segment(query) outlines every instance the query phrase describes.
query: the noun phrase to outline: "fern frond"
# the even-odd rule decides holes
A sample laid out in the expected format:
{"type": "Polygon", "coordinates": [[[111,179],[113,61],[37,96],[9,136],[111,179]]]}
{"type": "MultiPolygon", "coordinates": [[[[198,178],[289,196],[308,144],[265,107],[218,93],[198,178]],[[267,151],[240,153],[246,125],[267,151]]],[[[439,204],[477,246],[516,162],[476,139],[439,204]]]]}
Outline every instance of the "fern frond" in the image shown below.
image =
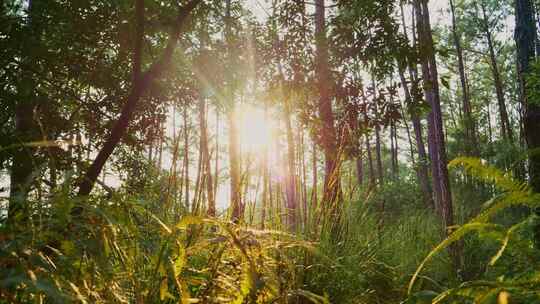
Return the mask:
{"type": "Polygon", "coordinates": [[[530,192],[530,188],[526,183],[515,180],[510,172],[506,173],[499,169],[493,166],[485,164],[481,159],[469,157],[461,157],[453,160],[448,164],[449,168],[462,167],[466,173],[487,183],[493,184],[496,187],[502,191],[507,192],[513,192],[517,191],[530,192]]]}
{"type": "Polygon", "coordinates": [[[410,295],[415,282],[423,268],[429,260],[438,253],[453,243],[459,240],[464,236],[469,233],[474,231],[491,230],[496,230],[500,231],[504,228],[500,225],[488,223],[472,222],[460,227],[447,237],[444,241],[439,244],[426,256],[413,275],[409,283],[408,290],[408,294],[410,295]]]}

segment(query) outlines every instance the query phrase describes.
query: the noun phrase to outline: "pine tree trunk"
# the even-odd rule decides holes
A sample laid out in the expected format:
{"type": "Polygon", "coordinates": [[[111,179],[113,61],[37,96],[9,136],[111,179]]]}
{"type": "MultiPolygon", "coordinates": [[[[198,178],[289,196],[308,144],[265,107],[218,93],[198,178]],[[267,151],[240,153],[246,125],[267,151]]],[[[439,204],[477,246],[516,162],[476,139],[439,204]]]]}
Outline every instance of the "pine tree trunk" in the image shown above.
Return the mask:
{"type": "MultiPolygon", "coordinates": [[[[400,69],[399,73],[402,86],[404,90],[406,102],[408,107],[413,129],[415,136],[416,145],[418,156],[418,162],[416,165],[416,170],[417,176],[426,206],[434,208],[434,205],[431,188],[429,181],[428,166],[428,159],[423,138],[422,125],[417,111],[412,104],[413,100],[406,80],[402,69],[400,69]]],[[[418,83],[416,79],[411,79],[412,85],[416,85],[418,83]]],[[[416,74],[410,73],[411,77],[416,74]]]]}
{"type": "MultiPolygon", "coordinates": [[[[269,198],[270,194],[269,192],[271,188],[270,185],[269,167],[268,160],[269,162],[268,155],[268,148],[266,145],[263,152],[262,164],[263,186],[262,200],[261,213],[261,229],[265,229],[267,211],[269,207],[269,198]]],[[[268,111],[267,110],[267,105],[265,102],[265,120],[267,120],[268,111]]]]}
{"type": "Polygon", "coordinates": [[[317,165],[318,161],[317,152],[317,147],[315,143],[316,142],[313,142],[312,149],[312,177],[313,179],[311,200],[311,208],[317,208],[318,204],[318,174],[317,165]]]}
{"type": "MultiPolygon", "coordinates": [[[[242,204],[241,199],[242,195],[240,170],[241,166],[240,161],[240,148],[238,124],[236,115],[234,95],[231,88],[229,88],[229,93],[226,100],[231,103],[228,113],[229,135],[229,159],[230,181],[230,195],[231,217],[233,222],[237,223],[242,219],[241,204],[242,204]]],[[[231,41],[232,37],[231,28],[231,0],[226,0],[226,10],[225,15],[227,47],[229,51],[229,56],[231,56],[231,41]]]]}
{"type": "Polygon", "coordinates": [[[209,141],[207,123],[207,112],[205,98],[201,96],[199,103],[199,121],[200,125],[201,147],[201,151],[205,169],[204,171],[206,184],[207,198],[207,207],[208,205],[207,214],[208,216],[213,217],[216,215],[216,211],[214,191],[214,185],[212,177],[211,166],[211,160],[209,150],[209,141]]]}
{"type": "Polygon", "coordinates": [[[362,155],[363,153],[361,136],[358,139],[358,150],[357,152],[358,154],[356,158],[356,169],[357,181],[359,186],[362,186],[364,183],[363,174],[364,176],[363,159],[362,155]]]}
{"type": "Polygon", "coordinates": [[[315,25],[316,47],[316,66],[315,68],[319,92],[318,114],[322,122],[321,133],[321,140],[325,158],[325,172],[323,198],[323,203],[331,207],[341,196],[341,187],[339,177],[339,167],[338,152],[336,132],[334,124],[334,117],[330,92],[331,84],[328,57],[328,44],[326,35],[325,14],[325,0],[315,0],[315,25]]]}
{"type": "Polygon", "coordinates": [[[462,46],[461,45],[461,39],[457,29],[455,13],[455,8],[453,0],[450,0],[450,5],[452,21],[452,34],[457,55],[460,81],[462,95],[463,123],[465,134],[465,154],[468,155],[479,156],[479,152],[477,146],[476,134],[475,129],[476,128],[474,119],[472,115],[471,105],[468,87],[467,86],[467,80],[462,46]]]}
{"type": "Polygon", "coordinates": [[[184,206],[188,211],[190,208],[190,193],[189,188],[190,184],[189,167],[190,164],[189,159],[189,144],[190,126],[188,123],[188,119],[187,110],[188,106],[187,102],[184,106],[183,116],[184,130],[184,163],[185,195],[185,199],[184,206]]]}
{"type": "Polygon", "coordinates": [[[287,223],[291,232],[296,230],[296,215],[297,205],[296,182],[295,148],[294,139],[291,121],[291,116],[290,101],[285,99],[284,112],[284,117],[286,130],[287,146],[287,172],[285,189],[286,193],[287,203],[287,223]]]}
{"type": "MultiPolygon", "coordinates": [[[[434,45],[431,30],[427,0],[416,0],[416,9],[418,37],[421,51],[420,58],[422,66],[422,72],[424,80],[424,91],[426,99],[432,108],[428,118],[428,133],[432,166],[433,187],[437,204],[440,209],[443,222],[446,229],[454,225],[454,218],[452,200],[448,175],[443,122],[440,101],[438,79],[438,74],[435,56],[434,45]]],[[[454,245],[450,247],[450,251],[454,266],[454,270],[458,270],[461,266],[461,251],[459,245],[454,245]]]]}
{"type": "Polygon", "coordinates": [[[501,124],[501,129],[502,137],[507,140],[513,143],[513,134],[507,111],[505,99],[504,94],[504,86],[501,77],[497,61],[497,56],[495,52],[493,38],[491,31],[489,27],[489,23],[485,6],[482,2],[481,4],[483,23],[483,31],[488,44],[490,63],[496,94],[499,109],[499,113],[501,124]]]}
{"type": "MultiPolygon", "coordinates": [[[[527,74],[533,72],[530,65],[535,58],[535,44],[536,28],[533,15],[533,7],[530,0],[515,0],[516,18],[516,26],[515,37],[517,48],[518,75],[520,84],[521,93],[521,97],[524,109],[524,133],[527,145],[529,162],[529,183],[535,192],[540,193],[540,125],[540,107],[537,99],[534,99],[538,92],[531,92],[532,88],[529,88],[527,82],[527,74]]],[[[536,224],[534,230],[535,246],[540,249],[540,224],[536,224]]],[[[536,209],[536,213],[540,216],[540,210],[536,209]]]]}
{"type": "Polygon", "coordinates": [[[384,174],[382,160],[381,142],[380,135],[379,115],[378,110],[376,87],[374,80],[373,85],[374,96],[373,103],[374,101],[375,120],[376,118],[375,125],[375,141],[376,161],[378,177],[378,182],[381,186],[384,182],[384,174]]]}
{"type": "Polygon", "coordinates": [[[370,187],[374,185],[375,185],[376,178],[375,174],[374,169],[372,154],[371,146],[369,137],[366,133],[365,138],[365,142],[368,160],[368,164],[370,183],[370,187]]]}
{"type": "Polygon", "coordinates": [[[218,189],[219,181],[218,183],[219,177],[219,162],[220,152],[219,139],[220,135],[219,133],[220,125],[220,121],[219,110],[216,106],[215,112],[216,117],[215,134],[215,149],[214,180],[213,190],[214,194],[214,200],[216,200],[218,189]]]}

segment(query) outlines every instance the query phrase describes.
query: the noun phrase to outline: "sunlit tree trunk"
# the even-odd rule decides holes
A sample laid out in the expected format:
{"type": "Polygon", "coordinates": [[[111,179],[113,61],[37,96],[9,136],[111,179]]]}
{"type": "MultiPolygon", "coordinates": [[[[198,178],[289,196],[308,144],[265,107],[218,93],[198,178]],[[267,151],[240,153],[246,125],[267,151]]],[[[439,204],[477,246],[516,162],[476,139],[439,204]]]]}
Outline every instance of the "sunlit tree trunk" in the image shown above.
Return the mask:
{"type": "Polygon", "coordinates": [[[365,141],[367,156],[370,182],[370,186],[371,186],[375,185],[376,177],[375,175],[373,162],[372,151],[369,137],[366,133],[365,137],[365,141]]]}
{"type": "Polygon", "coordinates": [[[321,122],[321,140],[325,158],[325,172],[323,198],[323,203],[332,206],[341,196],[341,188],[339,176],[339,167],[338,152],[336,132],[334,124],[334,116],[332,108],[331,94],[330,90],[331,86],[331,81],[328,58],[328,44],[326,35],[325,14],[325,0],[315,0],[315,28],[316,50],[316,65],[315,70],[318,86],[319,99],[318,108],[318,112],[321,122]]]}
{"type": "Polygon", "coordinates": [[[415,150],[415,146],[413,142],[412,136],[409,124],[407,120],[407,116],[405,112],[405,107],[404,105],[400,103],[400,108],[401,116],[403,117],[403,121],[407,135],[407,139],[409,144],[409,154],[411,161],[412,165],[416,168],[417,165],[415,156],[414,152],[415,150]]]}
{"type": "Polygon", "coordinates": [[[194,188],[194,193],[191,208],[192,213],[197,214],[199,210],[200,192],[201,185],[203,184],[204,175],[205,169],[205,165],[203,157],[203,143],[202,138],[199,133],[199,144],[197,164],[197,171],[194,188]]]}
{"type": "Polygon", "coordinates": [[[358,185],[361,186],[364,184],[364,177],[363,156],[362,141],[360,136],[358,139],[358,145],[357,152],[358,154],[356,158],[356,172],[358,185]]]}
{"type": "MultiPolygon", "coordinates": [[[[227,100],[230,104],[227,115],[228,115],[229,135],[229,160],[230,182],[230,198],[231,218],[233,222],[238,222],[242,219],[241,208],[241,190],[241,180],[240,171],[241,167],[240,160],[240,148],[238,123],[236,115],[234,95],[232,88],[228,88],[227,100]]],[[[232,57],[232,41],[231,24],[232,20],[231,15],[231,0],[226,0],[225,25],[225,37],[228,51],[229,61],[232,57]]],[[[232,65],[228,67],[232,70],[232,65]]]]}
{"type": "MultiPolygon", "coordinates": [[[[426,99],[431,106],[431,110],[428,119],[428,134],[432,167],[432,171],[433,187],[437,204],[440,209],[444,226],[447,230],[454,225],[454,218],[452,200],[448,175],[443,122],[440,104],[439,88],[438,83],[438,74],[435,56],[434,45],[431,30],[427,0],[415,0],[416,10],[418,37],[421,51],[420,56],[424,81],[424,92],[426,99]]],[[[455,271],[461,267],[461,254],[459,246],[454,245],[450,247],[450,252],[454,263],[455,271]]]]}
{"type": "MultiPolygon", "coordinates": [[[[262,160],[261,159],[262,164],[263,186],[262,200],[261,209],[261,229],[265,229],[267,210],[269,207],[269,199],[271,187],[270,188],[269,157],[269,147],[270,143],[268,143],[264,146],[262,160]]],[[[265,122],[268,122],[268,102],[269,101],[265,100],[264,107],[264,118],[265,122]]]]}
{"type": "Polygon", "coordinates": [[[213,188],[214,196],[214,200],[216,200],[217,195],[218,191],[219,181],[218,183],[219,177],[219,165],[220,149],[219,142],[220,132],[219,134],[220,126],[220,119],[219,110],[216,106],[215,113],[216,117],[215,132],[215,154],[214,175],[214,183],[213,188]]]}
{"type": "Polygon", "coordinates": [[[290,102],[287,97],[284,103],[284,118],[286,130],[287,146],[287,166],[285,190],[287,201],[287,223],[291,232],[296,230],[297,195],[296,190],[296,179],[295,148],[294,137],[292,128],[290,102]]]}
{"type": "Polygon", "coordinates": [[[488,141],[491,145],[493,141],[493,133],[491,121],[491,108],[489,99],[487,100],[486,101],[486,109],[487,121],[488,125],[487,130],[488,134],[487,135],[488,141]]]}
{"type": "Polygon", "coordinates": [[[165,133],[164,135],[165,130],[164,126],[164,122],[160,117],[159,126],[159,139],[158,160],[157,167],[160,172],[162,168],[163,152],[164,141],[165,133]]]}
{"type": "Polygon", "coordinates": [[[398,176],[399,172],[398,171],[398,155],[397,134],[397,129],[395,125],[395,121],[392,121],[390,127],[391,152],[391,156],[392,174],[393,179],[396,180],[398,176]]]}
{"type": "Polygon", "coordinates": [[[504,93],[504,85],[501,77],[496,55],[492,32],[491,31],[485,5],[481,0],[480,5],[482,12],[482,30],[485,36],[488,46],[490,63],[499,110],[499,116],[501,124],[501,129],[502,137],[510,141],[513,141],[513,136],[512,127],[509,120],[504,93]]]}
{"type": "Polygon", "coordinates": [[[311,208],[317,208],[318,204],[318,166],[317,147],[315,143],[316,142],[313,142],[312,147],[312,185],[311,204],[311,208]]]}
{"type": "Polygon", "coordinates": [[[300,146],[299,150],[300,154],[301,174],[302,200],[301,198],[303,209],[302,207],[303,213],[303,219],[302,221],[304,225],[304,231],[307,227],[308,215],[307,188],[307,181],[306,162],[305,149],[306,151],[305,140],[305,135],[301,124],[298,124],[298,128],[300,140],[300,146]]]}
{"type": "Polygon", "coordinates": [[[461,88],[462,98],[463,122],[465,137],[465,154],[477,156],[479,155],[477,144],[475,128],[475,122],[472,115],[471,105],[465,69],[465,65],[463,53],[463,49],[461,45],[461,38],[457,28],[457,23],[455,13],[455,8],[453,0],[449,0],[452,22],[452,35],[457,55],[459,75],[461,88]]]}
{"type": "MultiPolygon", "coordinates": [[[[417,64],[410,59],[404,64],[400,64],[398,70],[402,86],[404,90],[407,108],[410,115],[415,139],[418,156],[418,162],[416,168],[417,176],[422,192],[425,204],[429,207],[435,208],[429,178],[429,173],[428,166],[429,160],[426,152],[418,106],[420,94],[417,64]],[[407,85],[407,81],[405,77],[405,67],[407,65],[410,79],[410,86],[407,85]]],[[[413,6],[413,12],[411,17],[412,21],[412,46],[415,50],[417,46],[416,32],[417,28],[416,21],[415,7],[413,6]]],[[[401,3],[401,9],[403,32],[408,41],[408,35],[406,27],[403,5],[401,3]]]]}
{"type": "Polygon", "coordinates": [[[380,134],[380,129],[379,114],[377,94],[377,89],[374,76],[372,76],[373,96],[373,103],[375,119],[375,123],[374,127],[375,133],[375,146],[377,171],[378,177],[378,182],[381,186],[384,182],[384,171],[382,161],[381,141],[380,134]]]}
{"type": "Polygon", "coordinates": [[[171,170],[171,177],[173,178],[172,193],[173,198],[172,203],[175,208],[176,206],[178,195],[178,166],[179,144],[179,136],[177,132],[177,128],[176,117],[177,113],[176,108],[176,103],[173,103],[172,110],[172,116],[173,142],[174,146],[173,155],[173,162],[171,170]]]}
{"type": "Polygon", "coordinates": [[[204,163],[205,184],[207,193],[207,214],[212,217],[215,216],[216,209],[215,204],[214,189],[214,185],[212,177],[211,166],[211,159],[209,151],[209,141],[207,123],[207,108],[206,103],[204,97],[200,97],[199,106],[199,119],[200,127],[201,145],[201,149],[202,159],[204,163]]]}
{"type": "Polygon", "coordinates": [[[184,170],[185,195],[185,199],[184,206],[188,211],[190,207],[189,203],[190,201],[190,193],[189,188],[190,184],[189,167],[190,164],[189,159],[189,145],[190,125],[188,121],[187,109],[189,104],[186,102],[184,106],[183,114],[184,134],[184,170]]]}

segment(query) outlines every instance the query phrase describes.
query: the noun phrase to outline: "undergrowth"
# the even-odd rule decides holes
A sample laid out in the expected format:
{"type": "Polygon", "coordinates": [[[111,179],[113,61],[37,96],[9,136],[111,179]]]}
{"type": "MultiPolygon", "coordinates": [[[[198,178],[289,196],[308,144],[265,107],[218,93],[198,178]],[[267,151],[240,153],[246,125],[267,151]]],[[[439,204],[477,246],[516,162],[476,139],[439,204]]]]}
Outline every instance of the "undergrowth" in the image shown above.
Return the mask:
{"type": "Polygon", "coordinates": [[[451,166],[465,169],[454,173],[474,176],[485,192],[494,196],[483,204],[457,199],[457,218],[464,221],[442,242],[443,231],[437,214],[425,208],[413,181],[389,182],[375,191],[362,189],[353,200],[344,202],[340,216],[331,229],[321,228],[316,235],[311,231],[303,231],[296,235],[277,230],[258,230],[243,224],[235,224],[218,218],[212,219],[188,212],[183,206],[174,206],[158,187],[151,187],[143,194],[123,192],[81,200],[70,196],[69,187],[60,188],[56,194],[47,200],[30,202],[35,215],[27,225],[16,231],[0,227],[0,303],[352,303],[380,304],[401,303],[540,303],[540,271],[533,265],[540,265],[540,254],[533,242],[533,228],[539,219],[528,208],[538,208],[540,196],[509,174],[475,159],[461,158],[452,162],[451,166]],[[461,242],[463,264],[454,269],[446,249],[452,242],[461,242]],[[73,217],[71,210],[75,206],[83,206],[83,217],[73,217]]]}

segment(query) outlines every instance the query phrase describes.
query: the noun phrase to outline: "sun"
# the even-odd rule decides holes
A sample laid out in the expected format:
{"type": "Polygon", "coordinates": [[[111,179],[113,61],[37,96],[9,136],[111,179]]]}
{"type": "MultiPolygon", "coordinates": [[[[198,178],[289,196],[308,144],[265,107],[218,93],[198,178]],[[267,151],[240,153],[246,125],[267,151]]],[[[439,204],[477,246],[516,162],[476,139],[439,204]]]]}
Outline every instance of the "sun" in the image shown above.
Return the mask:
{"type": "Polygon", "coordinates": [[[240,139],[241,144],[244,151],[256,153],[261,152],[266,148],[270,146],[272,142],[272,133],[274,125],[271,119],[265,113],[263,109],[251,106],[244,106],[240,112],[240,123],[239,127],[240,139]]]}

